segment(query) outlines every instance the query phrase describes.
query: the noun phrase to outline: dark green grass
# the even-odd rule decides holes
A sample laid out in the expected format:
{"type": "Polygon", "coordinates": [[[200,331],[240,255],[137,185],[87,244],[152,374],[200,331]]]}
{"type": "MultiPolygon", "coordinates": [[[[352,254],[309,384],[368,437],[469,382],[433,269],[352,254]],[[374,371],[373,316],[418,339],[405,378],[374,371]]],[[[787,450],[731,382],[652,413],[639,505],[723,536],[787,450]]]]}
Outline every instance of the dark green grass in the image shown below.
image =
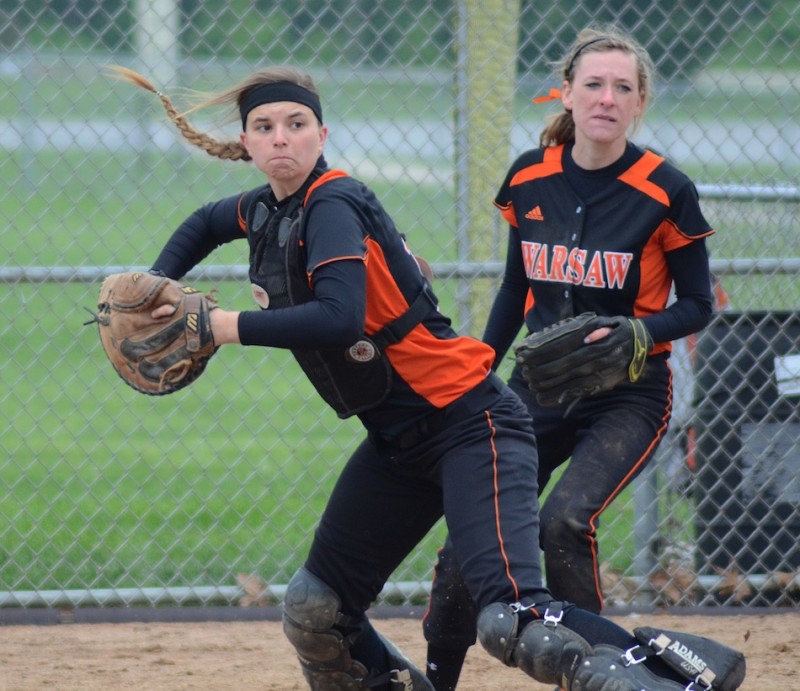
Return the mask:
{"type": "MultiPolygon", "coordinates": [[[[0,363],[0,410],[6,423],[0,446],[3,487],[0,497],[0,590],[67,589],[234,583],[236,572],[257,573],[271,582],[285,583],[302,560],[311,535],[341,465],[363,435],[355,420],[341,421],[325,407],[286,352],[225,348],[210,362],[209,371],[189,388],[167,397],[145,397],[122,384],[99,347],[95,327],[80,325],[89,316],[78,307],[94,304],[96,286],[16,285],[0,289],[2,312],[8,318],[21,305],[36,305],[16,315],[14,328],[4,330],[2,347],[10,355],[0,363]]],[[[423,579],[436,552],[432,545],[404,578],[423,579]]]]}
{"type": "MultiPolygon", "coordinates": [[[[362,435],[356,421],[340,421],[324,406],[286,352],[225,348],[211,363],[208,373],[187,390],[166,398],[146,397],[127,388],[113,372],[99,346],[94,327],[81,327],[96,299],[98,285],[0,284],[0,386],[0,413],[4,422],[0,443],[0,591],[233,584],[238,572],[257,573],[271,583],[285,583],[301,562],[314,527],[341,465],[362,435]]],[[[0,173],[3,226],[0,243],[3,267],[149,265],[173,228],[200,204],[259,184],[251,166],[216,161],[176,146],[166,152],[146,152],[139,155],[72,151],[7,152],[0,173]]],[[[454,199],[451,188],[401,181],[372,184],[414,251],[435,262],[456,260],[454,199]]],[[[709,242],[715,258],[798,256],[795,206],[720,203],[709,206],[708,215],[719,233],[709,242]]],[[[793,276],[723,276],[734,309],[797,308],[800,288],[793,276]]],[[[634,514],[628,491],[604,515],[600,535],[602,552],[616,569],[631,567],[634,514]]],[[[401,579],[426,581],[444,528],[442,524],[398,572],[401,579]]],[[[84,100],[75,84],[65,84],[67,112],[79,116],[86,102],[101,101],[107,86],[92,85],[84,100]]],[[[224,283],[217,286],[222,304],[237,309],[251,308],[246,285],[224,283]]],[[[246,264],[246,243],[225,247],[207,260],[215,264],[246,264]]],[[[436,279],[444,313],[456,316],[457,282],[436,279]]],[[[768,182],[772,173],[742,168],[728,181],[768,182]]],[[[686,498],[668,510],[690,525],[691,504],[686,498]]],[[[58,91],[40,90],[33,112],[58,91]]],[[[396,101],[374,98],[379,107],[403,110],[396,101]]],[[[407,102],[423,92],[402,93],[407,102]]],[[[702,183],[702,171],[690,171],[702,183]]]]}
{"type": "MultiPolygon", "coordinates": [[[[6,423],[0,446],[3,490],[0,494],[0,583],[8,590],[43,590],[234,584],[236,573],[257,573],[271,583],[285,583],[302,560],[311,534],[342,464],[363,435],[356,420],[341,421],[325,407],[287,354],[277,350],[223,348],[211,362],[205,375],[189,388],[167,397],[146,397],[125,386],[114,373],[99,346],[94,326],[81,326],[88,316],[79,306],[94,304],[96,285],[26,285],[2,286],[0,303],[4,317],[15,325],[3,331],[2,347],[9,355],[0,362],[0,410],[6,423]]],[[[604,524],[603,549],[620,563],[630,559],[633,516],[627,501],[620,500],[610,509],[604,524]]],[[[441,524],[398,572],[402,580],[427,580],[444,529],[441,524]]],[[[233,283],[219,287],[231,304],[247,308],[245,292],[233,283]]],[[[445,312],[453,305],[453,291],[443,284],[440,291],[445,312]]]]}
{"type": "MultiPolygon", "coordinates": [[[[1,170],[3,213],[9,224],[0,236],[0,249],[6,266],[77,266],[138,265],[151,262],[174,228],[193,211],[206,202],[242,192],[260,184],[264,180],[251,165],[220,161],[183,152],[178,147],[175,152],[141,157],[123,156],[112,158],[102,153],[66,152],[42,152],[32,161],[21,153],[9,154],[1,170]]],[[[450,191],[432,187],[422,188],[411,181],[393,183],[378,182],[372,186],[415,251],[438,261],[455,259],[455,220],[451,211],[452,199],[450,191]]],[[[241,242],[221,249],[209,260],[216,264],[246,263],[247,243],[241,242]]]]}
{"type": "MultiPolygon", "coordinates": [[[[2,285],[0,303],[3,316],[0,408],[5,424],[0,446],[3,489],[0,495],[0,584],[8,590],[96,588],[233,584],[238,572],[257,573],[272,583],[285,583],[301,562],[311,534],[342,462],[362,436],[355,421],[339,421],[321,402],[286,353],[256,349],[222,349],[205,376],[186,391],[164,398],[145,397],[127,388],[114,374],[99,347],[94,328],[81,326],[96,298],[98,285],[2,285]]],[[[65,173],[45,176],[43,191],[52,203],[36,209],[20,204],[9,215],[19,225],[3,232],[1,244],[9,265],[148,265],[171,229],[219,182],[211,179],[206,190],[193,189],[192,199],[157,201],[162,185],[174,175],[189,176],[187,169],[174,174],[167,159],[135,190],[126,189],[131,171],[119,162],[105,162],[104,174],[82,178],[76,171],[101,165],[90,157],[82,162],[67,156],[45,164],[65,173]]],[[[380,192],[417,252],[440,261],[454,255],[439,244],[446,225],[422,225],[447,218],[448,195],[436,189],[425,203],[441,210],[420,221],[419,207],[406,202],[420,191],[409,185],[380,186],[380,192]]],[[[602,554],[616,568],[629,568],[633,558],[634,511],[626,493],[604,515],[600,532],[602,554]]],[[[796,306],[798,287],[790,278],[729,278],[725,281],[734,302],[758,301],[768,289],[796,306]]],[[[426,580],[444,529],[441,525],[397,573],[402,580],[426,580]]],[[[246,285],[218,284],[222,303],[241,310],[251,307],[246,285]]],[[[437,280],[443,312],[455,315],[456,281],[437,280]]],[[[245,243],[236,243],[208,260],[214,263],[244,263],[245,243]]],[[[750,228],[730,226],[719,239],[746,238],[750,228]]]]}

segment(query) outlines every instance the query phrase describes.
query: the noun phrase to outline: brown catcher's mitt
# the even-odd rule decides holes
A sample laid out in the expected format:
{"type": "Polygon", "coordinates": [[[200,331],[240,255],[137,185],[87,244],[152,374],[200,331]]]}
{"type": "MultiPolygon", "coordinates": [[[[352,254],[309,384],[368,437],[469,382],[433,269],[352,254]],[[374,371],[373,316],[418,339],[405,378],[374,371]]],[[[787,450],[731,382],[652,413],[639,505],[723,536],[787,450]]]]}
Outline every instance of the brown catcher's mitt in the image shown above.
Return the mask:
{"type": "Polygon", "coordinates": [[[124,381],[139,392],[151,395],[162,395],[172,393],[192,383],[204,370],[210,358],[216,351],[210,325],[209,312],[218,306],[213,298],[176,281],[154,273],[129,272],[109,275],[102,284],[98,302],[98,312],[88,324],[97,322],[102,345],[113,367],[124,381]],[[153,320],[151,312],[162,305],[172,305],[176,310],[169,316],[153,320]]]}

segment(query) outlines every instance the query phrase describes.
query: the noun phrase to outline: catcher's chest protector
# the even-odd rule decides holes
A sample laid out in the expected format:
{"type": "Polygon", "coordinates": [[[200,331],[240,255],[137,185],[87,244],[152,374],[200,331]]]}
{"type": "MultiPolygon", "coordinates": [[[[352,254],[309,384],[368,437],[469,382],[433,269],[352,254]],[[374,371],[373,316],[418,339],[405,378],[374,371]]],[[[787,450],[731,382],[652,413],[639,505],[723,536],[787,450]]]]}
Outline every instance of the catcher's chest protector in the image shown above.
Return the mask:
{"type": "MultiPolygon", "coordinates": [[[[246,213],[247,235],[250,245],[250,278],[255,293],[260,290],[256,298],[263,309],[287,307],[309,302],[314,296],[307,283],[305,261],[300,245],[303,228],[303,201],[307,187],[303,186],[286,205],[277,208],[269,202],[269,186],[263,189],[249,200],[246,213]]],[[[384,400],[391,387],[391,368],[387,359],[373,341],[365,336],[349,348],[325,349],[293,349],[292,353],[319,394],[336,412],[341,419],[375,407],[384,400]]]]}

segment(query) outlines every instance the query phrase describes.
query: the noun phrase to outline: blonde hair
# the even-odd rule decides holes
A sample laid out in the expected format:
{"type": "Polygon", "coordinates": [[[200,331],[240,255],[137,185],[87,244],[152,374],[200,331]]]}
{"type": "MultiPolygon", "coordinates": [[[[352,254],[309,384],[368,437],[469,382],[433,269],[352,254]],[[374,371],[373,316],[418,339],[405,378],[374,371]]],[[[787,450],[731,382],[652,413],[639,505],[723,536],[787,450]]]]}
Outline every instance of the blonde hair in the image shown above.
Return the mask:
{"type": "Polygon", "coordinates": [[[133,84],[158,96],[169,118],[187,141],[211,155],[224,160],[237,160],[248,161],[252,160],[246,149],[239,140],[220,141],[208,134],[200,132],[187,120],[186,116],[205,108],[217,106],[231,106],[230,120],[235,120],[239,115],[239,109],[246,95],[256,88],[265,84],[287,82],[298,85],[319,96],[317,89],[310,75],[296,68],[287,66],[276,66],[265,68],[256,72],[238,84],[226,90],[215,93],[197,95],[194,99],[195,105],[181,114],[174,106],[169,96],[159,91],[147,78],[135,71],[124,67],[113,65],[108,68],[114,77],[133,84]]]}
{"type": "MultiPolygon", "coordinates": [[[[639,91],[643,94],[643,105],[641,113],[634,119],[632,133],[638,131],[643,121],[643,116],[652,94],[652,83],[655,71],[652,60],[645,48],[630,36],[615,26],[585,28],[578,35],[576,40],[563,58],[553,65],[561,82],[565,81],[572,84],[577,66],[583,56],[590,53],[618,50],[635,57],[636,61],[639,91]]],[[[571,111],[565,111],[549,116],[541,133],[539,141],[542,147],[563,144],[575,140],[575,126],[571,111]]]]}

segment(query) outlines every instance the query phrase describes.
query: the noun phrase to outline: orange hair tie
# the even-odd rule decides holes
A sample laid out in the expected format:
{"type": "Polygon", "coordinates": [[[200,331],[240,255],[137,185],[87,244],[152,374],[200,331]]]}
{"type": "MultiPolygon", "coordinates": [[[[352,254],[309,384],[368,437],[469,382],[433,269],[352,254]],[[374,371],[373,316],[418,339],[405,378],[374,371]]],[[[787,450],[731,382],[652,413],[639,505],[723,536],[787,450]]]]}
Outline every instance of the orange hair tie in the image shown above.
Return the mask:
{"type": "Polygon", "coordinates": [[[558,88],[550,88],[548,96],[541,96],[533,98],[532,102],[537,104],[542,103],[553,100],[561,99],[561,92],[558,88]]]}

